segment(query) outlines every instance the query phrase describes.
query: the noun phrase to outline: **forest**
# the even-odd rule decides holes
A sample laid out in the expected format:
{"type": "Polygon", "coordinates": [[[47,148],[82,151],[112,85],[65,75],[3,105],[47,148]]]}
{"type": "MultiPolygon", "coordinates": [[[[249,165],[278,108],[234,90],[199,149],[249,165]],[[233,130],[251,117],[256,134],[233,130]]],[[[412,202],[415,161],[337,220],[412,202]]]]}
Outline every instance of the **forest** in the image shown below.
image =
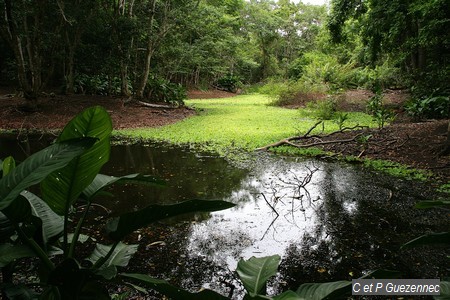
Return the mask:
{"type": "Polygon", "coordinates": [[[318,299],[352,299],[352,279],[437,279],[441,294],[427,294],[435,299],[449,299],[448,271],[450,168],[450,2],[446,0],[329,0],[320,5],[288,0],[0,0],[0,299],[266,299],[283,300],[318,299]]]}
{"type": "Polygon", "coordinates": [[[223,88],[232,90],[257,83],[278,82],[299,82],[311,89],[331,91],[340,89],[363,87],[371,89],[396,88],[409,88],[418,100],[427,97],[448,95],[449,51],[448,1],[375,1],[337,0],[322,6],[294,3],[287,0],[273,1],[215,0],[135,1],[60,1],[1,1],[2,15],[0,26],[2,36],[0,69],[2,85],[13,85],[28,99],[33,99],[50,90],[60,93],[115,94],[142,99],[176,101],[183,98],[183,89],[223,88]]]}

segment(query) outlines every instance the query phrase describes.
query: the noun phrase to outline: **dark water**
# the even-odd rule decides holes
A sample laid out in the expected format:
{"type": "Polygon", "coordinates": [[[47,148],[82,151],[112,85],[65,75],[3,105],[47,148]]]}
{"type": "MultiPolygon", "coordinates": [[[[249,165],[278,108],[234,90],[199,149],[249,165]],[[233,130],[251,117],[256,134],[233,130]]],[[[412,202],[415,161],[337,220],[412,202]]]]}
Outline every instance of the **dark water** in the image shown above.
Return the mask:
{"type": "MultiPolygon", "coordinates": [[[[172,264],[166,262],[160,273],[162,277],[192,289],[207,287],[226,293],[233,289],[236,298],[242,288],[237,283],[233,272],[240,258],[278,254],[283,257],[279,275],[269,286],[270,291],[281,291],[289,288],[294,289],[304,282],[339,280],[349,280],[360,276],[371,270],[380,268],[401,270],[404,278],[438,278],[448,274],[449,266],[444,249],[419,248],[400,252],[399,247],[407,241],[425,232],[449,230],[448,211],[422,211],[413,208],[415,201],[433,198],[427,186],[414,182],[391,178],[362,168],[344,164],[261,155],[255,156],[242,164],[235,165],[219,157],[191,152],[187,149],[158,144],[146,145],[113,146],[110,162],[104,167],[103,174],[122,175],[133,173],[154,174],[168,181],[168,188],[160,189],[145,187],[118,187],[113,190],[114,198],[106,198],[100,203],[114,212],[122,212],[155,203],[172,203],[188,199],[224,199],[237,204],[233,209],[181,219],[184,223],[182,231],[174,233],[161,244],[160,251],[173,252],[173,256],[167,254],[172,264]]],[[[11,154],[21,161],[27,154],[45,146],[51,138],[46,137],[34,142],[27,141],[19,143],[14,139],[0,138],[0,158],[11,154]]]]}

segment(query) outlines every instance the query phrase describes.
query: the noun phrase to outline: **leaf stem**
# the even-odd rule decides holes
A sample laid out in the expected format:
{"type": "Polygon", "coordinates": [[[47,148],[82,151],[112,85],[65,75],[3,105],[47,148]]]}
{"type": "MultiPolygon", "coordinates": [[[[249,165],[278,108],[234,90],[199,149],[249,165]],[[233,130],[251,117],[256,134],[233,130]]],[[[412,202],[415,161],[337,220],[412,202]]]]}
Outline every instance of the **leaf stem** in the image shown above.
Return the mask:
{"type": "Polygon", "coordinates": [[[28,237],[23,231],[18,224],[14,222],[14,225],[16,229],[21,240],[29,246],[35,253],[40,259],[47,268],[50,271],[54,269],[55,267],[53,263],[43,249],[38,245],[34,239],[28,237]]]}
{"type": "Polygon", "coordinates": [[[67,257],[69,258],[73,258],[75,247],[79,237],[81,230],[82,225],[84,222],[85,218],[86,218],[92,203],[93,202],[89,201],[82,216],[78,222],[78,223],[71,241],[70,246],[67,257]]]}

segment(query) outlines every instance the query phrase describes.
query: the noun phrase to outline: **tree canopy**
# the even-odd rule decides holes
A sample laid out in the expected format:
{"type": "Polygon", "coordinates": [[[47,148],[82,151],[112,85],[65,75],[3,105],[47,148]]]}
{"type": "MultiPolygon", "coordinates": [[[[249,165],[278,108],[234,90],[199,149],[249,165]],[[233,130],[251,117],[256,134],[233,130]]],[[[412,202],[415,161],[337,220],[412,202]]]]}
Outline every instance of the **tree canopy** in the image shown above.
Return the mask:
{"type": "MultiPolygon", "coordinates": [[[[449,1],[441,0],[386,1],[332,0],[329,8],[283,0],[228,0],[224,1],[208,0],[98,0],[94,1],[68,0],[17,1],[0,0],[0,26],[2,59],[0,63],[2,81],[17,85],[27,99],[36,99],[41,91],[51,88],[67,93],[117,94],[139,98],[157,98],[168,91],[177,96],[181,87],[206,88],[219,85],[225,81],[254,83],[273,78],[299,80],[308,64],[319,65],[324,81],[331,79],[329,72],[322,69],[324,65],[334,66],[350,74],[351,68],[374,68],[382,65],[399,69],[409,82],[405,86],[417,86],[427,91],[444,90],[448,83],[450,46],[449,1]]],[[[353,80],[353,85],[358,85],[358,80],[353,80]]]]}

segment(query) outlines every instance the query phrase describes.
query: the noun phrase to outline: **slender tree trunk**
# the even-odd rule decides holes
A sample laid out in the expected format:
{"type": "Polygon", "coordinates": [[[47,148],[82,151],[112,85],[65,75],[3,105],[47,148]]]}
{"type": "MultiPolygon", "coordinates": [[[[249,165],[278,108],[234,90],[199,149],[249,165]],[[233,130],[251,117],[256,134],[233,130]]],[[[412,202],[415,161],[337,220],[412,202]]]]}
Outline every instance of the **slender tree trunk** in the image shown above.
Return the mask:
{"type": "Polygon", "coordinates": [[[153,54],[154,49],[153,48],[153,44],[151,39],[150,37],[147,44],[146,57],[144,63],[144,70],[136,92],[136,96],[139,100],[140,99],[144,98],[144,93],[150,72],[151,59],[153,54]]]}
{"type": "MultiPolygon", "coordinates": [[[[137,88],[136,92],[136,96],[139,100],[140,99],[144,98],[144,93],[150,72],[151,60],[154,50],[154,43],[153,38],[155,37],[149,36],[147,42],[146,52],[146,56],[144,62],[144,69],[137,88]]],[[[152,7],[152,13],[151,18],[149,24],[149,29],[152,30],[155,19],[156,0],[153,0],[152,7]]]]}

